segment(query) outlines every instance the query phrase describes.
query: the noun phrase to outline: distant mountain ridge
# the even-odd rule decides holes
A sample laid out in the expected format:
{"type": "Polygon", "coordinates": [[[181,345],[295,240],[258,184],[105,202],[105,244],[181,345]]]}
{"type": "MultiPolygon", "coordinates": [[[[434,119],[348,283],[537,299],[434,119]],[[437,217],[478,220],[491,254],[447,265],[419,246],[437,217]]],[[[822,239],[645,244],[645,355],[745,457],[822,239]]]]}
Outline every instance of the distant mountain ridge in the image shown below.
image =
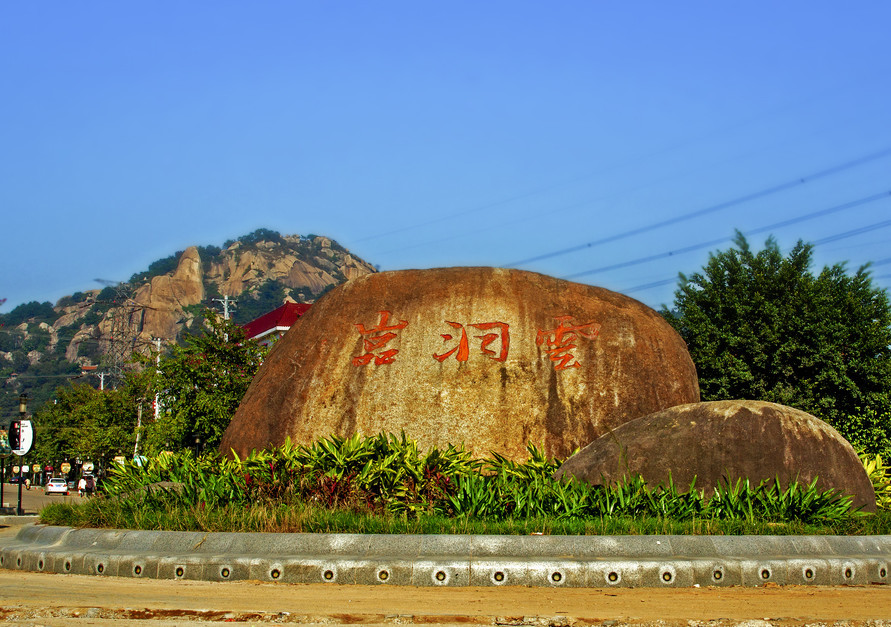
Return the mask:
{"type": "Polygon", "coordinates": [[[159,339],[163,347],[179,340],[182,333],[196,330],[203,310],[210,307],[222,312],[221,301],[228,298],[231,317],[240,324],[249,321],[287,301],[311,302],[338,284],[377,270],[330,238],[314,235],[284,235],[268,229],[260,229],[235,240],[228,241],[222,246],[193,246],[152,263],[146,271],[135,274],[127,282],[65,296],[56,303],[26,303],[0,316],[0,379],[3,383],[0,408],[4,415],[22,390],[35,392],[38,399],[63,382],[60,377],[80,374],[82,366],[95,365],[112,373],[124,366],[134,351],[147,351],[159,339]]]}

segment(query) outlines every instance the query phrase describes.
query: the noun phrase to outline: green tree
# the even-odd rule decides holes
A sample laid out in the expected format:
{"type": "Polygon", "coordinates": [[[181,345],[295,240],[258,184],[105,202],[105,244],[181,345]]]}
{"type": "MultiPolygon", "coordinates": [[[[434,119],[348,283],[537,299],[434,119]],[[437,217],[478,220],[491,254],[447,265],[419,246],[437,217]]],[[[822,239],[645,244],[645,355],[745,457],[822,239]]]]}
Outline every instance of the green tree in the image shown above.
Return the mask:
{"type": "Polygon", "coordinates": [[[253,293],[245,290],[238,298],[238,305],[233,318],[238,323],[246,323],[259,317],[281,306],[285,301],[286,294],[284,285],[276,281],[269,279],[261,284],[253,293]]]}
{"type": "Polygon", "coordinates": [[[735,248],[711,254],[703,270],[688,277],[681,275],[672,312],[662,313],[685,340],[697,368],[703,400],[736,399],[766,400],[796,407],[828,421],[851,440],[873,449],[883,447],[876,442],[875,434],[888,427],[891,407],[891,306],[886,292],[874,286],[865,265],[850,275],[842,263],[825,267],[817,276],[811,272],[812,246],[799,241],[787,256],[783,256],[774,238],[768,238],[764,250],[754,253],[742,234],[736,233],[735,248]],[[868,414],[866,421],[851,418],[868,414]]]}
{"type": "Polygon", "coordinates": [[[77,459],[87,460],[106,465],[114,456],[132,451],[135,439],[136,407],[131,394],[126,386],[111,390],[97,390],[85,383],[59,387],[56,391],[54,402],[45,403],[34,415],[36,433],[34,458],[53,463],[58,467],[58,463],[66,461],[73,462],[77,459]]]}
{"type": "Polygon", "coordinates": [[[59,317],[54,310],[52,304],[48,302],[41,303],[36,301],[33,301],[19,305],[10,312],[6,314],[0,314],[0,324],[12,327],[27,321],[31,321],[36,323],[43,322],[51,323],[59,317]]]}
{"type": "Polygon", "coordinates": [[[151,452],[169,447],[174,449],[193,448],[202,449],[216,447],[265,355],[265,349],[253,341],[246,340],[243,330],[230,321],[224,319],[208,309],[205,313],[205,333],[186,337],[184,346],[175,346],[170,355],[160,363],[154,385],[159,392],[163,413],[158,421],[147,426],[147,450],[151,452]]]}

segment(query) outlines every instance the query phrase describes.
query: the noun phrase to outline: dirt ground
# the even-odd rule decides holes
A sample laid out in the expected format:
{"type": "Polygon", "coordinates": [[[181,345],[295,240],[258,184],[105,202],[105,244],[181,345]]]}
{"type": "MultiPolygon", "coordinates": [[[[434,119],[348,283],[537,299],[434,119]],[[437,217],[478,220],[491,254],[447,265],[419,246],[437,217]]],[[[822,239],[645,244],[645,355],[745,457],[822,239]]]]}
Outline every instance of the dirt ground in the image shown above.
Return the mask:
{"type": "Polygon", "coordinates": [[[512,587],[494,588],[422,588],[379,586],[290,585],[253,582],[212,583],[44,574],[0,570],[0,622],[21,625],[134,625],[150,619],[152,625],[175,625],[197,621],[230,624],[296,623],[311,624],[542,625],[602,625],[650,624],[673,625],[764,625],[767,620],[771,625],[864,624],[891,624],[891,591],[886,586],[651,589],[555,589],[512,587]]]}
{"type": "MultiPolygon", "coordinates": [[[[0,569],[0,623],[13,625],[144,626],[162,627],[185,624],[239,624],[292,623],[330,625],[382,625],[405,624],[446,625],[701,625],[891,625],[891,586],[845,586],[839,587],[785,586],[665,589],[591,589],[506,587],[428,588],[310,584],[295,585],[254,582],[195,582],[33,573],[0,569]]],[[[18,530],[8,527],[0,531],[5,536],[18,530]]]]}

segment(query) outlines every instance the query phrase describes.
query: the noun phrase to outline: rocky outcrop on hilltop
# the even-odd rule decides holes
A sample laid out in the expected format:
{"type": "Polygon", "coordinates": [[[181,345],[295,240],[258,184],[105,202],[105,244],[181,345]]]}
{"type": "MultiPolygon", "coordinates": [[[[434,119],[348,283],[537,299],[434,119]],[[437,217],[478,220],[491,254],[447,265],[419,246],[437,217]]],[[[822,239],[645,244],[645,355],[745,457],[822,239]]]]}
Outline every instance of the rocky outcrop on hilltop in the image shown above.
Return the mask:
{"type": "Polygon", "coordinates": [[[282,236],[280,240],[258,242],[253,245],[246,245],[241,242],[234,242],[216,259],[209,262],[206,274],[206,280],[217,285],[221,294],[235,296],[258,287],[263,281],[273,280],[291,289],[317,295],[342,282],[373,272],[374,268],[327,238],[317,236],[309,239],[298,236],[282,236]]]}
{"type": "Polygon", "coordinates": [[[245,322],[288,301],[310,302],[326,291],[346,281],[376,271],[371,265],[358,258],[329,238],[318,236],[283,235],[269,231],[261,231],[228,244],[224,249],[191,247],[179,254],[173,272],[145,279],[135,290],[128,305],[132,309],[128,323],[144,342],[154,338],[173,341],[184,328],[190,327],[202,308],[215,304],[210,299],[228,297],[238,303],[234,309],[236,321],[245,322]]]}
{"type": "Polygon", "coordinates": [[[0,350],[0,366],[19,374],[51,355],[63,370],[66,364],[86,364],[107,361],[110,354],[119,362],[126,361],[132,351],[148,348],[156,337],[166,344],[175,342],[181,333],[195,324],[204,308],[220,306],[213,300],[227,297],[238,304],[233,307],[235,322],[246,322],[281,305],[285,301],[311,302],[328,290],[351,279],[375,272],[374,267],[352,254],[333,240],[322,236],[281,235],[273,231],[262,229],[222,246],[193,246],[152,264],[147,271],[134,275],[128,282],[66,296],[53,306],[48,303],[29,303],[0,318],[9,329],[15,322],[15,333],[5,333],[0,350]]]}
{"type": "Polygon", "coordinates": [[[135,291],[132,300],[143,308],[138,324],[142,335],[149,337],[174,338],[180,329],[179,325],[183,318],[183,313],[188,307],[202,303],[205,297],[205,290],[200,256],[196,247],[190,247],[181,255],[176,269],[172,275],[156,276],[135,291]]]}

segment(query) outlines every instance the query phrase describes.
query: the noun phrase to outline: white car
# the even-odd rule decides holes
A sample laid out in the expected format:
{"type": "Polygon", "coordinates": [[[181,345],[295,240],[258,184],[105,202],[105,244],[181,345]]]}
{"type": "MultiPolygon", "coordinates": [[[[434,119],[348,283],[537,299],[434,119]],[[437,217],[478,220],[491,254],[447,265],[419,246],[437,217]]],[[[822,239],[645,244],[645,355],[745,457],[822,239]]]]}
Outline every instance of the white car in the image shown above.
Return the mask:
{"type": "Polygon", "coordinates": [[[63,478],[50,478],[45,487],[45,494],[49,495],[52,494],[56,494],[69,495],[69,489],[67,481],[63,478]]]}

